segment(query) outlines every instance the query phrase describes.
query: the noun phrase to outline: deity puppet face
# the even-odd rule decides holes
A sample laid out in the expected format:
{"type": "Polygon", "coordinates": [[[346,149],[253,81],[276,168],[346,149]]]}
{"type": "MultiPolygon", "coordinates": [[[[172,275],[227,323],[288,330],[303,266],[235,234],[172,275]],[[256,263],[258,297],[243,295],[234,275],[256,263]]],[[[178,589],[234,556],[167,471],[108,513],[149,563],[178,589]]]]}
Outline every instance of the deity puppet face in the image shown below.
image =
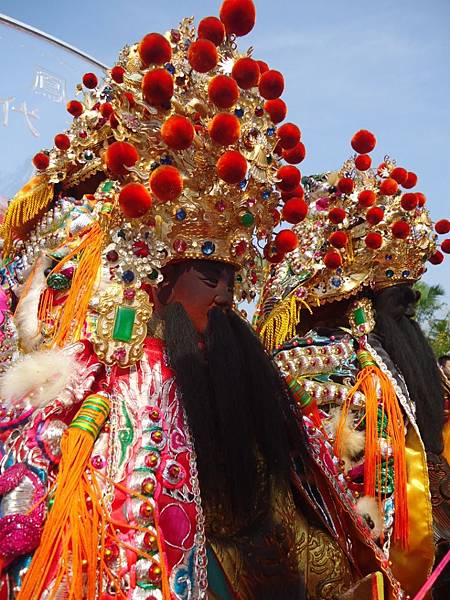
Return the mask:
{"type": "Polygon", "coordinates": [[[203,334],[208,324],[208,312],[213,308],[218,307],[227,310],[232,307],[233,301],[235,270],[234,266],[217,261],[201,260],[189,260],[169,265],[164,269],[164,280],[155,295],[155,307],[160,313],[164,306],[177,302],[182,304],[198,333],[203,334]]]}

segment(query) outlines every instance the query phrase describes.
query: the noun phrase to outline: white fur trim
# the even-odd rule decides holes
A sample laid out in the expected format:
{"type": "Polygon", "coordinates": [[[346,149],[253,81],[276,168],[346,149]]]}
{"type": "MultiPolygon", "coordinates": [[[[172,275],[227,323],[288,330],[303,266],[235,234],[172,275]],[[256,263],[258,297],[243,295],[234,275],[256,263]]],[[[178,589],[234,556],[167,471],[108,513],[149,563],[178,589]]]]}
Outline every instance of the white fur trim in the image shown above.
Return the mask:
{"type": "Polygon", "coordinates": [[[0,379],[0,394],[6,404],[16,405],[25,402],[37,407],[41,407],[57,399],[67,385],[74,380],[80,367],[70,347],[66,349],[57,349],[35,352],[21,357],[12,365],[0,379]]]}
{"type": "Polygon", "coordinates": [[[363,496],[358,499],[356,506],[357,511],[363,518],[371,529],[371,537],[377,540],[380,536],[382,531],[383,519],[378,506],[377,500],[369,496],[363,496]]]}

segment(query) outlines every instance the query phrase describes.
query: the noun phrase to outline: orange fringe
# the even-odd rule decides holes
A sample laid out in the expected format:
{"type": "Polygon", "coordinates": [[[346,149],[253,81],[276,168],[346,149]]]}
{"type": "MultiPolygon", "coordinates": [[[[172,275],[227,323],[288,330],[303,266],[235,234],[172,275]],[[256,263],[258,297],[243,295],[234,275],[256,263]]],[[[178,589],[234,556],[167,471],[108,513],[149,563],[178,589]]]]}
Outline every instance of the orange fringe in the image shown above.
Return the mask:
{"type": "Polygon", "coordinates": [[[405,430],[403,416],[395,391],[389,379],[377,366],[366,352],[362,352],[357,354],[363,368],[359,373],[355,384],[350,391],[342,408],[342,412],[336,433],[335,448],[337,455],[341,456],[345,441],[343,437],[345,423],[354,395],[358,391],[364,394],[366,403],[365,415],[366,423],[365,431],[364,484],[364,494],[374,498],[378,487],[377,499],[382,513],[382,506],[381,487],[382,481],[382,461],[388,458],[381,449],[379,444],[378,423],[378,409],[379,403],[382,410],[382,424],[385,414],[388,420],[387,427],[388,440],[393,450],[394,470],[394,499],[395,511],[393,537],[395,541],[399,541],[405,549],[408,545],[408,533],[407,478],[405,448],[405,430]]]}
{"type": "Polygon", "coordinates": [[[95,440],[109,412],[109,402],[104,396],[100,396],[100,403],[107,407],[100,411],[92,406],[99,394],[87,398],[71,425],[64,434],[61,443],[61,460],[55,484],[56,489],[53,505],[47,517],[39,547],[35,553],[17,598],[19,600],[39,600],[45,589],[52,570],[56,567],[56,572],[53,578],[54,584],[48,600],[53,600],[60,592],[61,585],[68,585],[68,600],[75,600],[80,597],[80,591],[85,581],[88,600],[95,600],[97,587],[102,588],[102,580],[97,577],[97,566],[103,559],[104,544],[99,546],[98,534],[114,529],[108,522],[107,514],[94,488],[95,474],[87,468],[95,440]],[[76,420],[82,414],[80,426],[73,426],[76,420]],[[92,507],[88,509],[87,500],[88,496],[92,501],[92,507]]]}
{"type": "MultiPolygon", "coordinates": [[[[82,334],[82,329],[85,322],[88,307],[101,265],[101,254],[103,245],[104,235],[98,222],[95,222],[80,232],[81,243],[57,264],[51,273],[57,273],[62,270],[66,263],[81,254],[78,263],[67,298],[57,318],[55,325],[55,332],[52,344],[61,347],[68,343],[78,340],[82,334]]],[[[52,298],[44,297],[42,303],[41,315],[45,319],[48,314],[43,312],[51,310],[52,298]]]]}

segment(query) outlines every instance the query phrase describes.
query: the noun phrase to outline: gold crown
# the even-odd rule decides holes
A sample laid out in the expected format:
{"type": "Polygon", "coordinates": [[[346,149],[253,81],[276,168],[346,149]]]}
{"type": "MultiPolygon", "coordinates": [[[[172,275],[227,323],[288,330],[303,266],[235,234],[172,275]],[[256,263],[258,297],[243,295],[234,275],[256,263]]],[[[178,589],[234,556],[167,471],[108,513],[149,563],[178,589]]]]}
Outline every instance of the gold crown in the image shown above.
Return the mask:
{"type": "MultiPolygon", "coordinates": [[[[105,85],[99,85],[95,74],[85,74],[79,89],[80,99],[68,102],[68,110],[75,118],[68,132],[55,136],[55,148],[35,155],[34,162],[40,174],[39,185],[44,191],[34,195],[33,213],[22,219],[24,201],[30,201],[31,194],[19,196],[12,203],[3,233],[8,251],[14,236],[27,238],[30,227],[22,226],[42,216],[49,207],[48,192],[52,185],[59,184],[59,196],[79,196],[78,190],[89,191],[92,219],[97,221],[99,214],[110,214],[105,223],[104,257],[118,254],[119,268],[114,270],[115,275],[133,271],[136,279],[152,284],[161,279],[160,269],[169,262],[192,258],[212,259],[231,263],[242,269],[238,277],[240,298],[255,294],[255,285],[260,276],[260,255],[255,245],[270,240],[278,216],[276,210],[280,196],[277,187],[283,180],[279,156],[273,152],[277,143],[283,144],[283,136],[275,126],[286,116],[286,107],[280,97],[285,84],[281,73],[269,69],[265,63],[251,59],[252,49],[243,54],[237,50],[236,37],[251,29],[254,21],[254,5],[244,1],[247,13],[237,19],[232,10],[233,3],[223,2],[220,20],[214,17],[204,19],[196,30],[191,19],[184,19],[178,28],[164,35],[148,34],[139,43],[123,48],[116,65],[107,75],[105,85]]],[[[288,147],[299,142],[300,131],[287,123],[288,147]]],[[[289,175],[300,178],[297,168],[289,165],[289,175]]]]}
{"type": "MultiPolygon", "coordinates": [[[[395,161],[387,157],[377,169],[370,168],[371,159],[367,152],[375,147],[374,135],[363,130],[354,135],[352,144],[355,149],[363,147],[363,152],[346,161],[339,171],[311,177],[304,177],[302,181],[308,205],[308,217],[293,228],[300,241],[298,248],[286,255],[280,263],[270,266],[255,321],[257,327],[270,346],[278,345],[294,333],[302,306],[314,306],[351,297],[364,288],[378,289],[400,283],[412,283],[418,280],[426,269],[425,264],[429,258],[435,265],[442,261],[442,254],[436,250],[436,236],[422,193],[409,191],[417,182],[417,176],[396,165],[395,161]]],[[[441,221],[444,230],[448,231],[447,221],[441,221]]]]}

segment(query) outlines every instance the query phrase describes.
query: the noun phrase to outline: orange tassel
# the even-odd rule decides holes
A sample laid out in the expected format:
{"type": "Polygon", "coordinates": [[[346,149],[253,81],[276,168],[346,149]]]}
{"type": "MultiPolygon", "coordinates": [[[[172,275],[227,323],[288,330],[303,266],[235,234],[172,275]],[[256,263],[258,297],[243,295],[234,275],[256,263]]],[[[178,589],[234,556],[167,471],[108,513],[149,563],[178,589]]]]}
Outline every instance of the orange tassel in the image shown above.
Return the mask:
{"type": "Polygon", "coordinates": [[[70,342],[76,341],[82,336],[82,329],[85,322],[88,307],[101,265],[101,254],[103,246],[104,235],[99,222],[95,222],[80,232],[81,243],[57,264],[51,273],[57,273],[62,270],[67,262],[80,255],[78,263],[68,295],[55,324],[55,336],[53,340],[53,344],[61,347],[70,342]]]}
{"type": "Polygon", "coordinates": [[[387,416],[387,434],[393,451],[394,469],[394,498],[395,512],[393,536],[395,541],[400,541],[403,547],[408,547],[408,524],[407,481],[405,447],[405,430],[402,412],[394,389],[389,379],[377,366],[368,352],[360,350],[358,357],[362,368],[357,377],[356,383],[350,391],[343,405],[341,416],[336,433],[335,450],[338,456],[342,456],[342,451],[345,444],[343,437],[344,428],[354,395],[358,391],[364,394],[366,403],[365,416],[365,435],[364,480],[364,494],[375,498],[377,487],[377,494],[380,510],[382,506],[381,487],[382,479],[382,460],[387,458],[383,453],[379,443],[378,422],[378,405],[382,410],[382,423],[387,416]]]}
{"type": "Polygon", "coordinates": [[[111,528],[105,511],[95,489],[95,476],[93,471],[87,468],[95,440],[109,414],[110,407],[108,398],[98,393],[87,397],[73,421],[64,434],[61,443],[61,460],[55,484],[56,488],[53,504],[45,524],[40,544],[34,556],[18,596],[18,600],[39,600],[46,587],[51,572],[55,567],[57,572],[51,575],[54,582],[48,599],[52,600],[58,595],[61,586],[67,586],[67,600],[74,600],[79,597],[84,584],[86,588],[86,598],[90,600],[95,598],[97,589],[102,587],[102,580],[97,578],[97,566],[100,561],[103,545],[99,546],[98,534],[111,528]],[[88,507],[87,498],[91,498],[93,507],[88,507]]]}

